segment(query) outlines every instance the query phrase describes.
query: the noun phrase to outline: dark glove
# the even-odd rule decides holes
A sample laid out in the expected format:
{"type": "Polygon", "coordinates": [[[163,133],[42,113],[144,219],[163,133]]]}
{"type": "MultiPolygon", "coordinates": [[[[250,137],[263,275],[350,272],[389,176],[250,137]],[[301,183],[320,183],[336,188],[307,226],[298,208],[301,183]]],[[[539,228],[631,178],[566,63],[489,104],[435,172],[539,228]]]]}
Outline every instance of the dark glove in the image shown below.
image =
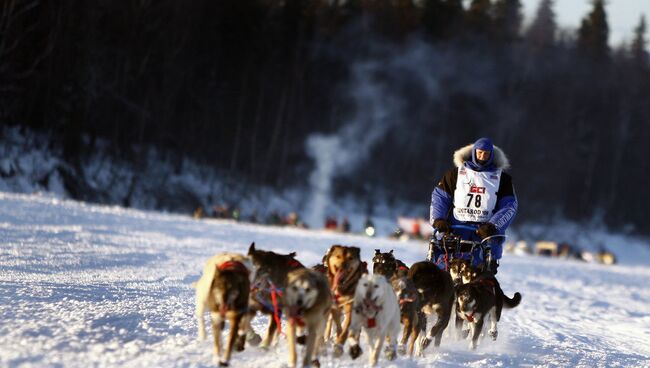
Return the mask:
{"type": "Polygon", "coordinates": [[[451,232],[451,228],[449,222],[444,219],[441,218],[434,220],[433,226],[436,231],[443,233],[449,233],[451,232]]]}
{"type": "Polygon", "coordinates": [[[483,224],[476,230],[476,233],[481,239],[482,240],[490,236],[497,234],[497,230],[494,224],[488,222],[483,224]]]}

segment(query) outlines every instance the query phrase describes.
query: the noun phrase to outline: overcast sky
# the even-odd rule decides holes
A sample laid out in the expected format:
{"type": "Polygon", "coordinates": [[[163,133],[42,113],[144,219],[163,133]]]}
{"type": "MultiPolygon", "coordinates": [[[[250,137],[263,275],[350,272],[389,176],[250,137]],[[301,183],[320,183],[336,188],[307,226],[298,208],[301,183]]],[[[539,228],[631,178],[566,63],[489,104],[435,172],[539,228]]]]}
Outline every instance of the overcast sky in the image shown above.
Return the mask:
{"type": "MultiPolygon", "coordinates": [[[[629,42],[632,38],[634,28],[638,25],[641,14],[646,14],[646,21],[650,15],[650,0],[606,0],[606,9],[610,31],[610,37],[609,42],[611,46],[617,46],[624,40],[629,42]]],[[[592,0],[554,0],[555,5],[554,7],[558,24],[562,27],[576,29],[579,27],[581,20],[592,8],[592,0]]],[[[521,0],[523,5],[523,10],[527,23],[534,17],[540,0],[521,0]]]]}

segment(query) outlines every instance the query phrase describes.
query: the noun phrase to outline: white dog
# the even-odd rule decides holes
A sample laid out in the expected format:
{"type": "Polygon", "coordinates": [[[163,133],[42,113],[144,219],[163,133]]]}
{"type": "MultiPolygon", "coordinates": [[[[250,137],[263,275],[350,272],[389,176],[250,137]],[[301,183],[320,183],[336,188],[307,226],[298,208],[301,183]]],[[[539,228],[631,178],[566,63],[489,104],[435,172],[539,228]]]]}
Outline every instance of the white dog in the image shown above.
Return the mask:
{"type": "Polygon", "coordinates": [[[386,350],[386,358],[393,361],[396,357],[397,337],[400,331],[400,313],[398,301],[392,287],[383,275],[364,275],[359,281],[355,292],[350,337],[351,343],[350,354],[353,359],[357,358],[362,352],[358,342],[358,337],[362,328],[365,330],[370,351],[369,362],[371,366],[376,365],[385,339],[389,345],[386,350]]]}

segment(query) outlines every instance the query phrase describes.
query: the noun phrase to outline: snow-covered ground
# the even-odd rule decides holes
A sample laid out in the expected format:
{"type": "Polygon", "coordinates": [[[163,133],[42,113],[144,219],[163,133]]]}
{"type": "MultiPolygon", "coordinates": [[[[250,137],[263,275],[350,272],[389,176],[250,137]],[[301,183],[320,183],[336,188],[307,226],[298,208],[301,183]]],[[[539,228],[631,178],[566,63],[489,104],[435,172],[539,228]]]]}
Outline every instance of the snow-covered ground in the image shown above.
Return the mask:
{"type": "MultiPolygon", "coordinates": [[[[226,250],[244,252],[253,240],[259,248],[284,252],[297,251],[299,259],[308,265],[316,263],[332,243],[361,246],[363,259],[369,260],[375,248],[394,249],[398,257],[409,263],[421,260],[426,252],[424,242],[401,242],[324,232],[260,226],[213,220],[198,221],[181,216],[86,204],[43,196],[0,193],[0,366],[60,366],[71,367],[110,366],[143,367],[212,366],[211,341],[197,342],[192,282],[198,279],[204,261],[214,253],[226,250]]],[[[506,255],[499,270],[499,279],[506,294],[523,293],[522,305],[503,313],[498,341],[483,340],[476,351],[468,351],[466,342],[444,337],[440,349],[428,348],[425,357],[412,360],[402,357],[392,363],[380,359],[380,366],[394,367],[438,366],[503,367],[518,366],[571,367],[650,367],[650,258],[646,245],[632,239],[625,246],[614,250],[624,263],[609,267],[600,265],[525,256],[506,255]]],[[[286,359],[286,344],[282,341],[270,353],[252,348],[233,357],[232,367],[279,367],[286,359]]],[[[342,359],[324,358],[324,366],[353,367],[367,362],[365,354],[360,361],[352,361],[347,355],[342,359]]],[[[261,332],[266,318],[258,318],[253,326],[261,332]]]]}

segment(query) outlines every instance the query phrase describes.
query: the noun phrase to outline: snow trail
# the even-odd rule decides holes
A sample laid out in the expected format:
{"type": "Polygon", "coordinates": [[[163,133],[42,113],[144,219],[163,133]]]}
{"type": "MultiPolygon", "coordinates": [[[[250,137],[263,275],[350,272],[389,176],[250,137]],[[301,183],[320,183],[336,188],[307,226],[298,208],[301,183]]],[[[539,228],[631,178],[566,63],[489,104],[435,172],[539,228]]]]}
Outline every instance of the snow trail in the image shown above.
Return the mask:
{"type": "MultiPolygon", "coordinates": [[[[0,193],[0,362],[0,366],[133,367],[212,367],[211,338],[204,342],[197,342],[192,283],[198,279],[204,262],[214,253],[226,250],[244,252],[253,240],[259,248],[284,252],[297,251],[299,260],[309,266],[319,261],[328,247],[335,243],[360,246],[363,260],[369,261],[375,249],[394,249],[397,256],[409,264],[424,258],[426,250],[425,242],[403,242],[326,232],[243,224],[219,220],[196,220],[182,216],[87,204],[43,196],[0,193]]],[[[522,305],[512,310],[504,310],[499,327],[499,341],[483,340],[476,351],[468,351],[466,341],[454,341],[446,334],[439,350],[429,348],[424,358],[412,360],[400,357],[392,363],[380,358],[380,367],[483,367],[491,366],[568,367],[650,367],[650,290],[647,286],[650,270],[649,259],[609,267],[569,261],[505,254],[498,276],[505,293],[510,296],[517,290],[523,294],[522,305]]],[[[232,366],[262,367],[281,366],[286,360],[286,345],[282,340],[276,348],[267,353],[255,348],[233,355],[232,366]]],[[[356,367],[368,360],[352,361],[347,355],[342,359],[325,358],[322,362],[327,367],[356,367]]],[[[255,319],[254,327],[261,332],[266,324],[266,317],[255,319]]]]}

